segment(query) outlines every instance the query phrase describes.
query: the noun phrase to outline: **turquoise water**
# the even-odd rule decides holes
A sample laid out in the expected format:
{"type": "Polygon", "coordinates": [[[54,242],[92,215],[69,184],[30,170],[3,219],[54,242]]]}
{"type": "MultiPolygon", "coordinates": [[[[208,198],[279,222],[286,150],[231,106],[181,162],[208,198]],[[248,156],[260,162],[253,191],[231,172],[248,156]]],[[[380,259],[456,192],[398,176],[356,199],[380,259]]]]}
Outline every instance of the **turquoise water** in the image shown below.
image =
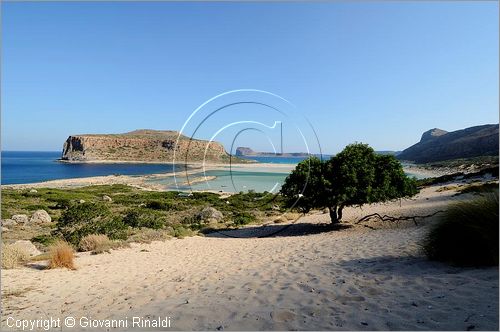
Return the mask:
{"type": "MultiPolygon", "coordinates": [[[[174,171],[171,164],[75,164],[61,163],[56,161],[60,156],[60,152],[22,152],[6,151],[2,152],[1,179],[1,184],[16,184],[40,182],[49,180],[101,176],[117,174],[130,175],[142,175],[159,173],[170,174],[174,171]]],[[[204,176],[202,172],[186,177],[185,173],[176,171],[178,187],[174,177],[170,176],[148,181],[160,185],[169,190],[205,190],[229,192],[236,192],[253,190],[259,192],[268,191],[277,193],[289,173],[286,169],[270,172],[263,168],[232,170],[228,169],[207,171],[205,175],[209,177],[216,177],[212,180],[192,183],[194,179],[198,180],[204,176]]],[[[248,159],[255,159],[262,163],[275,164],[296,164],[306,157],[256,157],[248,159]]],[[[324,160],[330,156],[323,156],[324,160]]]]}
{"type": "MultiPolygon", "coordinates": [[[[199,191],[232,192],[247,192],[252,190],[258,192],[262,192],[266,191],[276,193],[281,189],[281,187],[289,173],[288,171],[276,172],[277,171],[269,172],[263,169],[249,170],[234,170],[230,171],[229,168],[222,170],[210,170],[205,173],[201,172],[187,176],[183,173],[176,173],[177,179],[177,184],[173,177],[164,178],[159,180],[155,179],[148,180],[149,182],[163,185],[164,189],[171,190],[192,191],[190,190],[199,191]]],[[[415,174],[405,173],[409,176],[415,176],[415,174]]]]}
{"type": "Polygon", "coordinates": [[[176,173],[176,179],[172,176],[156,179],[146,180],[150,183],[163,185],[164,189],[173,190],[189,191],[192,190],[197,191],[238,192],[242,191],[247,192],[251,190],[259,192],[267,191],[275,193],[279,191],[283,182],[288,174],[288,172],[268,172],[256,170],[255,171],[241,170],[228,170],[211,170],[192,174],[187,176],[182,172],[176,173]]]}
{"type": "Polygon", "coordinates": [[[216,179],[210,181],[197,183],[191,186],[193,190],[212,190],[228,192],[236,192],[253,190],[257,192],[262,192],[266,191],[276,193],[281,187],[288,173],[273,173],[244,171],[234,171],[219,170],[215,171],[207,171],[205,176],[216,176],[216,179]]]}
{"type": "MultiPolygon", "coordinates": [[[[308,158],[307,156],[299,157],[279,157],[267,156],[257,157],[243,156],[245,157],[240,157],[240,158],[258,161],[258,162],[262,163],[281,164],[296,164],[308,158]]],[[[327,160],[330,159],[331,155],[313,155],[323,160],[327,160]]]]}

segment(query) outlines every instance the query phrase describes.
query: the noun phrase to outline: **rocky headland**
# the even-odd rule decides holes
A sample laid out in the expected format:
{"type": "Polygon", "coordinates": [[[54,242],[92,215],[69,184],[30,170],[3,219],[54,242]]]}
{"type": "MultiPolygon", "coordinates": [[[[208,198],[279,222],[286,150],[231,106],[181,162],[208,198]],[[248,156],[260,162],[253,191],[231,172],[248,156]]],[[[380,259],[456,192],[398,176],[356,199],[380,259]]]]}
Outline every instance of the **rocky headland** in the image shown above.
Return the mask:
{"type": "Polygon", "coordinates": [[[187,162],[200,162],[204,161],[220,163],[229,162],[229,155],[221,143],[194,139],[181,135],[176,131],[142,130],[137,130],[121,134],[98,134],[76,135],[69,136],[64,143],[61,160],[71,162],[108,162],[112,161],[135,162],[173,162],[175,157],[175,161],[180,163],[187,162]]]}

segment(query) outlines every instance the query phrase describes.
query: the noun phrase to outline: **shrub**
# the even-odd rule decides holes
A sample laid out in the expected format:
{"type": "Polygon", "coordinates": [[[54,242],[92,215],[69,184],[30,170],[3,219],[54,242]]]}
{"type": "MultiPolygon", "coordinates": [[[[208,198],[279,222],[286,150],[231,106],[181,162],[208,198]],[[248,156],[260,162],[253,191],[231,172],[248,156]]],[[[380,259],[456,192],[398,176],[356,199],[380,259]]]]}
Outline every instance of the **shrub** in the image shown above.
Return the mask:
{"type": "Polygon", "coordinates": [[[489,194],[471,201],[457,203],[450,206],[430,231],[423,242],[423,248],[425,253],[429,259],[448,262],[454,265],[463,266],[498,265],[499,253],[498,249],[499,243],[499,201],[498,192],[489,194]]]}
{"type": "Polygon", "coordinates": [[[112,216],[108,208],[104,205],[92,203],[82,203],[84,204],[73,205],[67,210],[63,214],[57,224],[57,230],[67,241],[76,246],[78,246],[82,238],[88,235],[95,234],[105,234],[111,239],[125,239],[127,236],[127,226],[120,216],[112,216]]]}
{"type": "Polygon", "coordinates": [[[256,217],[252,214],[246,212],[243,212],[236,214],[233,220],[233,224],[240,226],[241,225],[245,225],[255,221],[256,219],[256,217]]]}
{"type": "Polygon", "coordinates": [[[11,269],[27,261],[30,256],[26,249],[21,247],[14,244],[2,244],[1,248],[2,268],[7,269],[11,269]]]}
{"type": "Polygon", "coordinates": [[[34,211],[42,209],[43,210],[47,210],[48,208],[48,206],[41,204],[33,204],[25,206],[25,209],[29,211],[34,211]]]}
{"type": "Polygon", "coordinates": [[[231,196],[226,200],[231,204],[224,204],[217,207],[223,209],[228,209],[239,211],[251,209],[256,209],[262,211],[269,210],[273,209],[273,206],[280,208],[284,203],[282,196],[268,193],[266,192],[262,193],[248,192],[246,193],[239,193],[231,196]]]}
{"type": "MultiPolygon", "coordinates": [[[[115,240],[122,240],[127,238],[127,231],[128,227],[123,221],[123,219],[119,216],[115,216],[117,217],[110,218],[104,221],[96,223],[94,227],[88,227],[89,231],[94,231],[98,234],[103,234],[107,235],[110,239],[115,240]]],[[[90,234],[92,233],[87,233],[90,234]]]]}
{"type": "Polygon", "coordinates": [[[174,235],[174,231],[173,228],[168,228],[164,230],[158,230],[145,228],[133,233],[127,240],[127,242],[149,243],[153,241],[163,241],[167,239],[172,235],[174,235]]]}
{"type": "Polygon", "coordinates": [[[72,204],[70,199],[66,198],[47,198],[47,201],[55,202],[56,204],[57,205],[50,207],[53,209],[65,209],[69,208],[72,204]]]}
{"type": "Polygon", "coordinates": [[[156,210],[171,210],[173,209],[175,204],[174,204],[170,201],[166,201],[154,200],[146,203],[146,208],[156,210]]]}
{"type": "Polygon", "coordinates": [[[36,242],[47,246],[53,243],[57,240],[57,238],[51,235],[46,235],[42,234],[34,237],[30,240],[33,242],[36,242]]]}
{"type": "Polygon", "coordinates": [[[190,236],[194,234],[192,230],[181,226],[175,225],[173,231],[173,236],[179,238],[183,238],[187,236],[190,236]]]}
{"type": "Polygon", "coordinates": [[[53,269],[54,268],[62,268],[75,269],[74,262],[74,251],[71,245],[64,241],[57,241],[49,247],[49,256],[50,254],[49,263],[49,268],[53,269]]]}
{"type": "Polygon", "coordinates": [[[92,234],[86,236],[81,239],[79,245],[78,249],[82,251],[90,251],[95,254],[109,251],[111,249],[117,248],[121,246],[120,242],[110,240],[107,235],[101,234],[92,234]]]}
{"type": "Polygon", "coordinates": [[[487,193],[492,192],[496,190],[498,190],[499,186],[498,183],[483,183],[479,185],[471,185],[461,189],[458,191],[462,194],[468,193],[479,194],[487,193]]]}
{"type": "Polygon", "coordinates": [[[86,223],[91,222],[97,219],[101,219],[109,215],[110,213],[109,209],[103,204],[91,203],[87,203],[72,205],[62,214],[58,224],[60,226],[73,225],[81,223],[86,223]]]}
{"type": "Polygon", "coordinates": [[[124,224],[136,228],[144,227],[148,228],[157,229],[163,228],[164,224],[162,220],[162,215],[154,211],[150,211],[146,209],[132,209],[128,211],[123,219],[124,224]]]}

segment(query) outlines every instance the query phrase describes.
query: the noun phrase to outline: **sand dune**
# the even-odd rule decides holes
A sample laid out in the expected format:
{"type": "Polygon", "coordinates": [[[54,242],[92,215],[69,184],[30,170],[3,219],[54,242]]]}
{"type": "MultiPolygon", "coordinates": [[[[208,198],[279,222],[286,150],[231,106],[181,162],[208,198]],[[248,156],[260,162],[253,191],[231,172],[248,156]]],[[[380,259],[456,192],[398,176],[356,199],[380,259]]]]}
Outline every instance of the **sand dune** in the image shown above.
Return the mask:
{"type": "MultiPolygon", "coordinates": [[[[4,326],[9,315],[19,319],[46,317],[91,317],[95,319],[114,318],[121,319],[134,316],[160,317],[171,316],[171,329],[282,330],[296,329],[363,330],[466,330],[498,330],[498,268],[470,269],[456,268],[440,263],[427,261],[421,254],[418,242],[427,230],[429,221],[423,222],[418,226],[408,223],[393,227],[372,222],[371,227],[384,226],[374,230],[361,226],[332,230],[327,224],[328,214],[315,214],[304,217],[274,236],[261,238],[252,237],[269,233],[269,228],[252,227],[229,234],[243,238],[230,238],[218,233],[206,236],[142,244],[100,255],[78,254],[76,271],[60,270],[39,270],[34,267],[2,271],[3,314],[2,322],[4,326]]],[[[430,212],[439,210],[453,199],[450,191],[437,192],[433,189],[426,189],[414,200],[375,205],[346,211],[346,219],[355,220],[360,216],[379,211],[390,213],[430,212]]],[[[272,225],[271,229],[279,229],[284,225],[272,225]]]]}

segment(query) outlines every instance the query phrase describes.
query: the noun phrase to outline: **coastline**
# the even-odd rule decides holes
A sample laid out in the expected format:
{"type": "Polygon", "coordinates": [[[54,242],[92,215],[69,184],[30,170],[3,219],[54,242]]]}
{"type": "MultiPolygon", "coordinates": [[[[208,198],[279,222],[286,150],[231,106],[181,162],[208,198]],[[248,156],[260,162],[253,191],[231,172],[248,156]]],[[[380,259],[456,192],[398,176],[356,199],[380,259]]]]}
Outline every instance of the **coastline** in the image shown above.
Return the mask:
{"type": "MultiPolygon", "coordinates": [[[[70,164],[144,164],[167,165],[173,165],[171,164],[180,165],[193,165],[204,164],[200,161],[183,162],[180,160],[176,162],[172,161],[163,161],[159,160],[155,161],[135,160],[114,160],[110,159],[104,160],[72,160],[56,159],[55,162],[70,164]]],[[[237,157],[238,161],[244,160],[249,161],[244,163],[240,162],[232,163],[233,164],[242,164],[242,165],[258,163],[259,162],[251,159],[238,158],[237,157]]],[[[228,165],[231,163],[227,162],[228,163],[214,163],[219,165],[228,165]]]]}
{"type": "MultiPolygon", "coordinates": [[[[9,184],[1,185],[1,189],[21,189],[44,188],[57,188],[61,189],[82,187],[94,185],[110,185],[119,184],[128,185],[146,190],[169,191],[163,185],[152,183],[151,180],[161,180],[167,178],[176,177],[181,178],[178,183],[179,186],[186,182],[181,179],[188,175],[188,176],[207,171],[222,171],[230,169],[243,172],[282,173],[289,173],[295,168],[296,164],[260,163],[252,163],[248,164],[244,163],[227,164],[223,163],[212,163],[206,164],[198,162],[194,162],[185,164],[186,168],[180,171],[167,173],[156,173],[144,175],[113,175],[60,179],[37,182],[17,184],[9,184]]],[[[443,169],[436,168],[432,169],[424,168],[417,165],[404,165],[404,171],[421,178],[428,177],[436,177],[447,174],[453,173],[449,168],[443,169]]],[[[188,182],[195,183],[204,181],[204,177],[197,177],[188,182]]],[[[216,178],[212,176],[207,178],[207,180],[212,180],[216,178]]],[[[109,161],[109,163],[114,163],[114,161],[109,161]]]]}
{"type": "MultiPolygon", "coordinates": [[[[175,176],[180,178],[178,185],[181,185],[187,182],[182,179],[187,175],[192,175],[206,171],[221,170],[236,169],[239,171],[245,171],[275,173],[289,173],[295,166],[295,164],[277,164],[263,163],[241,164],[214,164],[190,163],[185,170],[167,173],[159,173],[143,175],[112,175],[62,179],[53,180],[30,183],[1,185],[1,189],[23,189],[46,188],[53,188],[58,189],[82,187],[96,185],[110,185],[119,184],[128,185],[146,190],[150,190],[167,191],[163,185],[151,183],[151,180],[161,180],[167,178],[171,178],[175,176]]],[[[193,184],[205,180],[205,177],[197,177],[188,181],[193,184]]],[[[216,177],[207,177],[207,180],[212,180],[216,177]]]]}

